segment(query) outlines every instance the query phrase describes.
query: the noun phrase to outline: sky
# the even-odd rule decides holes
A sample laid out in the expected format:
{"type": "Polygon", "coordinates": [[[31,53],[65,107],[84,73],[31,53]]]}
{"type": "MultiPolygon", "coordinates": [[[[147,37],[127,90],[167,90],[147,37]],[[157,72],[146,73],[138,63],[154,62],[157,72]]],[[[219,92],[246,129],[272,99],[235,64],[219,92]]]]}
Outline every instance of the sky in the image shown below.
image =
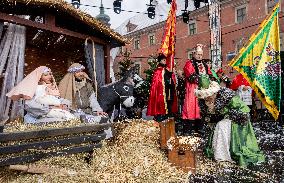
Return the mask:
{"type": "MultiPolygon", "coordinates": [[[[115,0],[103,0],[103,3],[104,7],[108,8],[112,8],[112,9],[105,9],[105,14],[109,15],[111,19],[110,21],[111,27],[111,28],[115,29],[116,28],[129,18],[134,16],[138,14],[137,13],[123,12],[123,11],[119,14],[114,13],[113,8],[113,2],[115,0]]],[[[150,0],[123,0],[122,3],[122,9],[142,12],[147,10],[147,5],[145,4],[149,4],[150,0]]],[[[101,0],[81,0],[81,5],[80,9],[92,15],[93,16],[95,16],[99,14],[99,7],[101,3],[101,0]],[[93,7],[83,6],[86,5],[99,6],[97,7],[93,7]]],[[[159,4],[160,3],[166,2],[166,0],[158,0],[159,4]]],[[[71,2],[71,0],[66,1],[71,2]]]]}

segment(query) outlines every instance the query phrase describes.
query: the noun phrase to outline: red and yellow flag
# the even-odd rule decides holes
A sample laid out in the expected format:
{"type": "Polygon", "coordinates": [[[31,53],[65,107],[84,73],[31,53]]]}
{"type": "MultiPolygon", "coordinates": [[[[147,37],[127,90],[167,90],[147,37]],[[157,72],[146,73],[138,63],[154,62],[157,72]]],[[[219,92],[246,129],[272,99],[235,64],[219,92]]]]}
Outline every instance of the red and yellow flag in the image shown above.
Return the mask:
{"type": "Polygon", "coordinates": [[[161,46],[159,53],[164,54],[167,58],[167,66],[172,72],[174,65],[175,46],[176,38],[176,13],[177,7],[176,0],[172,0],[171,7],[170,11],[169,12],[168,17],[166,21],[163,38],[161,46]]]}

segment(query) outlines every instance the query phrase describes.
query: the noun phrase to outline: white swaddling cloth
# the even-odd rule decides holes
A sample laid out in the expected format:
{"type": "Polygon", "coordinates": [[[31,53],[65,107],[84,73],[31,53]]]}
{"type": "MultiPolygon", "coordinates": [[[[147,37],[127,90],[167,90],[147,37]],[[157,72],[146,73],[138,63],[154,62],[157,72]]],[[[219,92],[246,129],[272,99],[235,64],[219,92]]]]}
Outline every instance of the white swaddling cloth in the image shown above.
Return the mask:
{"type": "MultiPolygon", "coordinates": [[[[49,95],[46,94],[46,86],[44,85],[38,85],[34,96],[31,100],[27,100],[24,102],[28,105],[26,106],[33,105],[32,103],[35,102],[42,105],[43,106],[60,106],[64,100],[61,99],[55,96],[49,95]]],[[[43,118],[54,118],[54,121],[58,121],[75,119],[76,117],[71,113],[69,111],[55,108],[51,108],[50,110],[43,118]]],[[[26,123],[36,123],[38,120],[28,113],[24,118],[26,123]]],[[[44,122],[46,121],[43,119],[39,120],[42,122],[44,122]]],[[[45,120],[48,121],[48,122],[51,120],[45,120]]]]}

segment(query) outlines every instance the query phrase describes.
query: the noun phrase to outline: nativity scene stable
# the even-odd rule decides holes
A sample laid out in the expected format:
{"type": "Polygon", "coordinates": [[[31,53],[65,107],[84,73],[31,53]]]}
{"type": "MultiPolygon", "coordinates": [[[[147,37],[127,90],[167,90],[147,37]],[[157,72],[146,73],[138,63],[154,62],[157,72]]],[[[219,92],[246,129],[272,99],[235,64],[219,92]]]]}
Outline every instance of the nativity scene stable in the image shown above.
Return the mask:
{"type": "Polygon", "coordinates": [[[53,72],[55,79],[58,81],[63,78],[68,68],[72,63],[79,62],[85,66],[87,72],[94,83],[94,68],[96,71],[96,83],[98,87],[102,86],[110,82],[110,48],[124,45],[127,41],[123,37],[111,30],[110,28],[94,18],[80,11],[64,1],[34,1],[1,1],[1,45],[1,74],[5,74],[5,79],[3,79],[3,89],[1,95],[1,101],[4,105],[1,109],[1,116],[9,116],[13,119],[23,112],[17,108],[18,104],[13,104],[12,111],[8,110],[11,106],[11,102],[4,97],[7,92],[26,75],[38,67],[44,65],[50,68],[53,72]]]}

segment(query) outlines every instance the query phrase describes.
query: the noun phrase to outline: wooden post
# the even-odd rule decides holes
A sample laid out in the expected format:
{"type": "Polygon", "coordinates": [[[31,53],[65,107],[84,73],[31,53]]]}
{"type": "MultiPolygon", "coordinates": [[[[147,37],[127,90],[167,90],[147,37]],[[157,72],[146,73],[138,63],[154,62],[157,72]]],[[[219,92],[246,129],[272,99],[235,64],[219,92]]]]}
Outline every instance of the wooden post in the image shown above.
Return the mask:
{"type": "Polygon", "coordinates": [[[104,48],[104,56],[105,76],[106,74],[105,81],[106,83],[110,83],[110,45],[105,45],[104,48]]]}
{"type": "Polygon", "coordinates": [[[161,149],[167,149],[167,142],[171,137],[176,138],[175,127],[175,123],[174,118],[169,118],[171,119],[168,119],[164,121],[160,122],[160,141],[161,149]]]}

